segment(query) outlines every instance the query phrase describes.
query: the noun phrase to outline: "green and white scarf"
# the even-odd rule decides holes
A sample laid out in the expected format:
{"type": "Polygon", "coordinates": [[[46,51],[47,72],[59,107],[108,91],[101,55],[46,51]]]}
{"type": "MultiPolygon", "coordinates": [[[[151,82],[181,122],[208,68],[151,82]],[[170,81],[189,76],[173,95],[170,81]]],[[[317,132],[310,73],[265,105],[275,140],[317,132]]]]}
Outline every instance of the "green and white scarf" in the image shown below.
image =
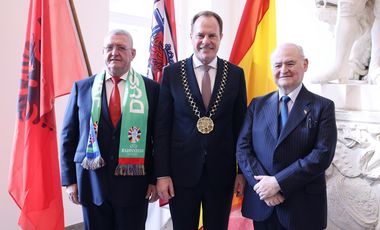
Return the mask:
{"type": "MultiPolygon", "coordinates": [[[[115,171],[115,175],[129,175],[133,176],[140,175],[145,175],[144,163],[145,155],[146,142],[147,126],[149,105],[148,104],[145,86],[142,76],[131,68],[127,76],[122,108],[122,115],[119,152],[118,165],[115,171]]],[[[105,77],[105,71],[96,75],[92,89],[92,103],[88,144],[86,150],[86,156],[81,164],[85,169],[94,170],[106,165],[101,155],[97,139],[101,107],[101,97],[103,84],[105,77]]]]}

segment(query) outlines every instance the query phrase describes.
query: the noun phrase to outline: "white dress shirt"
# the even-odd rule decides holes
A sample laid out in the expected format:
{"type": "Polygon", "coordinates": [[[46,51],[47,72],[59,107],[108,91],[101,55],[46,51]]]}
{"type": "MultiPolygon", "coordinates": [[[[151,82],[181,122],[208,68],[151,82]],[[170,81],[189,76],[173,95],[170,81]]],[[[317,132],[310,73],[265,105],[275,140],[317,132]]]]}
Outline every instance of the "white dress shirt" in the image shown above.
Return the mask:
{"type": "MultiPolygon", "coordinates": [[[[291,110],[298,95],[302,87],[302,82],[299,86],[287,95],[288,96],[290,97],[290,101],[287,104],[288,110],[288,114],[290,114],[291,110]]],[[[280,100],[279,106],[280,104],[281,102],[282,104],[281,97],[285,95],[280,89],[279,91],[279,102],[280,100]]],[[[279,107],[280,109],[280,106],[279,107]]]]}
{"type": "MultiPolygon", "coordinates": [[[[204,75],[204,70],[200,67],[204,65],[193,55],[192,57],[193,61],[193,66],[199,89],[202,94],[202,88],[201,90],[202,83],[202,79],[204,75]]],[[[209,71],[207,72],[209,72],[211,87],[211,94],[212,94],[215,82],[217,67],[217,57],[215,57],[208,65],[211,67],[209,71]]]]}
{"type": "MultiPolygon", "coordinates": [[[[121,110],[122,108],[123,100],[126,83],[127,75],[128,77],[128,71],[127,73],[121,76],[120,79],[121,79],[118,84],[118,87],[120,95],[120,102],[121,110]]],[[[106,82],[106,89],[107,101],[107,105],[109,105],[109,103],[113,87],[114,87],[114,84],[111,78],[113,77],[106,71],[106,78],[105,76],[106,82]]]]}

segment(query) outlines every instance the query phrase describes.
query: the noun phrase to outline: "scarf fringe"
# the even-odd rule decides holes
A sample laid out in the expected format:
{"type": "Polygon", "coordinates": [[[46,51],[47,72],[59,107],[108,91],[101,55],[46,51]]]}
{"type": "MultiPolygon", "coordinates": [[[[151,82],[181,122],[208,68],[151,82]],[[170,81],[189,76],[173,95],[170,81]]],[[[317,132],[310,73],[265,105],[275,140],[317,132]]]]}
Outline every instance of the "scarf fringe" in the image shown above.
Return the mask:
{"type": "Polygon", "coordinates": [[[103,167],[105,165],[105,161],[100,155],[94,158],[91,158],[85,157],[81,163],[82,167],[88,170],[94,170],[103,167]]]}
{"type": "Polygon", "coordinates": [[[121,165],[119,164],[116,169],[115,171],[115,175],[118,176],[141,176],[145,175],[145,168],[143,164],[137,164],[121,165]]]}

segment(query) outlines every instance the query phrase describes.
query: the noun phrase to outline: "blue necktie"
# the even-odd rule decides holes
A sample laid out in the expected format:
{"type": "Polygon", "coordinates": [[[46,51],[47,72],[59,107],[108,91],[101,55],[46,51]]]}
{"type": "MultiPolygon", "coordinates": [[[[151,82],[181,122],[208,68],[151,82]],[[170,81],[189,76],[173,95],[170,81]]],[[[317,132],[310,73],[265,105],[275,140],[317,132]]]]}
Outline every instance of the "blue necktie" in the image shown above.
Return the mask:
{"type": "Polygon", "coordinates": [[[290,100],[290,97],[285,95],[286,96],[282,96],[281,99],[282,102],[280,107],[281,121],[281,129],[283,129],[287,121],[288,117],[288,108],[287,104],[290,100]]]}

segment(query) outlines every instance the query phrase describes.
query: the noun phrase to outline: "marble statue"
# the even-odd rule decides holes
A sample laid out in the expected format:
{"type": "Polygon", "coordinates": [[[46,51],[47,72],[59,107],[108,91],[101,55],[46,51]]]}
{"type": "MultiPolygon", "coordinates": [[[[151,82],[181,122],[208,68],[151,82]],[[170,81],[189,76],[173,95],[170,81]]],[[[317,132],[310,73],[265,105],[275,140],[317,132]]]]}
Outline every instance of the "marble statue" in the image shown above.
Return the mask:
{"type": "Polygon", "coordinates": [[[326,9],[331,9],[328,13],[325,12],[323,20],[329,23],[333,23],[332,17],[331,7],[336,7],[335,41],[336,45],[335,56],[335,62],[325,70],[325,72],[315,76],[311,81],[314,83],[325,83],[330,81],[337,80],[341,83],[346,83],[350,80],[357,80],[363,82],[367,82],[371,84],[376,84],[380,83],[380,0],[316,0],[317,6],[326,9]]]}
{"type": "Polygon", "coordinates": [[[326,173],[327,177],[328,213],[328,225],[327,230],[374,230],[380,229],[379,218],[379,198],[380,192],[379,188],[380,176],[380,125],[374,125],[369,123],[351,122],[337,122],[338,130],[338,139],[336,153],[332,164],[326,173]]]}

